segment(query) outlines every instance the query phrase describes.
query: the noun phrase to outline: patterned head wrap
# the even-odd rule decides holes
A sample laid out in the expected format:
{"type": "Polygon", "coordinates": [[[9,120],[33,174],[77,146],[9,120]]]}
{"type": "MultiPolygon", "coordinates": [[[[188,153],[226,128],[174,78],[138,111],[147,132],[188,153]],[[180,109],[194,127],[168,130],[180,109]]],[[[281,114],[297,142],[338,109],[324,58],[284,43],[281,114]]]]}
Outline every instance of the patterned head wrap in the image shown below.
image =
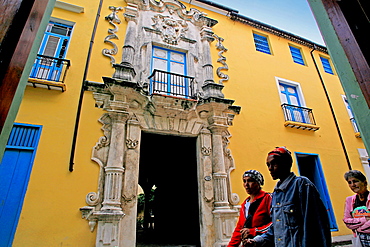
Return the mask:
{"type": "Polygon", "coordinates": [[[283,155],[287,155],[287,153],[290,157],[291,156],[291,152],[288,150],[286,150],[288,149],[284,146],[280,147],[277,147],[273,150],[268,153],[268,156],[273,155],[279,156],[283,155]]]}
{"type": "Polygon", "coordinates": [[[249,171],[245,171],[244,175],[243,173],[243,178],[247,176],[248,176],[254,179],[260,186],[264,185],[264,180],[263,176],[259,171],[255,170],[247,170],[249,171]]]}

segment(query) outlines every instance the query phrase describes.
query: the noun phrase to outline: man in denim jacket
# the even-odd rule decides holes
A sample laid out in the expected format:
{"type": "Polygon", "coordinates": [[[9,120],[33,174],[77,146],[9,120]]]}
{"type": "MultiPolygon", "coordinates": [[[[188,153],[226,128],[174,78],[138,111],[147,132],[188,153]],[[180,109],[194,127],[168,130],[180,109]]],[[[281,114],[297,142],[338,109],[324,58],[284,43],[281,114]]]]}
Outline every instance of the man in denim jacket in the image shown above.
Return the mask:
{"type": "Polygon", "coordinates": [[[276,186],[272,195],[272,200],[271,215],[273,224],[267,233],[244,242],[245,246],[264,246],[287,247],[327,247],[331,246],[331,237],[328,216],[324,205],[316,188],[312,182],[305,177],[298,177],[291,171],[292,161],[291,153],[284,147],[279,147],[268,153],[267,164],[270,174],[274,180],[280,179],[276,186]]]}

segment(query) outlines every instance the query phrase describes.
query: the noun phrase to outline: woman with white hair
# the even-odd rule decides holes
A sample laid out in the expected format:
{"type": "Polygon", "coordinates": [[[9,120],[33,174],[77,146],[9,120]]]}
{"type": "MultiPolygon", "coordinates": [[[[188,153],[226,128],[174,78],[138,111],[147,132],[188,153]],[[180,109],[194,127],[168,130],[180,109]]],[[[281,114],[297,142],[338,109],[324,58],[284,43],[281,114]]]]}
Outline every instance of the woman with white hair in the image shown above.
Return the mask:
{"type": "Polygon", "coordinates": [[[344,216],[343,220],[347,227],[353,231],[355,236],[359,235],[358,236],[361,242],[362,246],[366,247],[370,246],[370,196],[369,192],[367,188],[367,180],[363,173],[357,170],[351,170],[345,173],[344,177],[348,184],[350,189],[356,194],[352,196],[346,198],[344,216]]]}

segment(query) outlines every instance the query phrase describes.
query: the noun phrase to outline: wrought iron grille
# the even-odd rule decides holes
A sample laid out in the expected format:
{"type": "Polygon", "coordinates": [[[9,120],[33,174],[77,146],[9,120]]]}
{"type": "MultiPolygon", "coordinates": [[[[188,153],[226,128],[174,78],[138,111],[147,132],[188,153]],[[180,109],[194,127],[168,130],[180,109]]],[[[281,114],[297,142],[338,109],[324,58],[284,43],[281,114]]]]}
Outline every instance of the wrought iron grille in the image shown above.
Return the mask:
{"type": "Polygon", "coordinates": [[[149,77],[150,81],[150,92],[155,93],[175,96],[178,97],[195,98],[194,83],[194,78],[192,77],[182,75],[170,72],[163,71],[155,69],[149,77]]]}
{"type": "Polygon", "coordinates": [[[314,125],[316,125],[314,117],[312,111],[312,109],[293,105],[286,104],[282,104],[282,108],[284,113],[285,119],[285,121],[291,121],[309,124],[314,125]]]}
{"type": "Polygon", "coordinates": [[[38,79],[47,81],[51,81],[63,83],[65,79],[68,68],[69,70],[70,64],[70,60],[52,57],[38,54],[30,74],[30,78],[38,79]]]}

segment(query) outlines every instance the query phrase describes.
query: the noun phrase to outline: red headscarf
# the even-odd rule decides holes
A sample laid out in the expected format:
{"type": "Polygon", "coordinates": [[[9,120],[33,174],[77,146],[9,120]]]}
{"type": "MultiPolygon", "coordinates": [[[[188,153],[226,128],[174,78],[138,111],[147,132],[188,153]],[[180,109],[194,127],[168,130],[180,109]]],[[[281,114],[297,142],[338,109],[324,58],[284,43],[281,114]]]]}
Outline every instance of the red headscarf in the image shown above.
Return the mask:
{"type": "Polygon", "coordinates": [[[287,151],[287,148],[284,146],[281,147],[277,147],[273,150],[268,153],[268,156],[272,155],[281,156],[283,154],[287,154],[291,155],[291,153],[288,149],[287,151]]]}

